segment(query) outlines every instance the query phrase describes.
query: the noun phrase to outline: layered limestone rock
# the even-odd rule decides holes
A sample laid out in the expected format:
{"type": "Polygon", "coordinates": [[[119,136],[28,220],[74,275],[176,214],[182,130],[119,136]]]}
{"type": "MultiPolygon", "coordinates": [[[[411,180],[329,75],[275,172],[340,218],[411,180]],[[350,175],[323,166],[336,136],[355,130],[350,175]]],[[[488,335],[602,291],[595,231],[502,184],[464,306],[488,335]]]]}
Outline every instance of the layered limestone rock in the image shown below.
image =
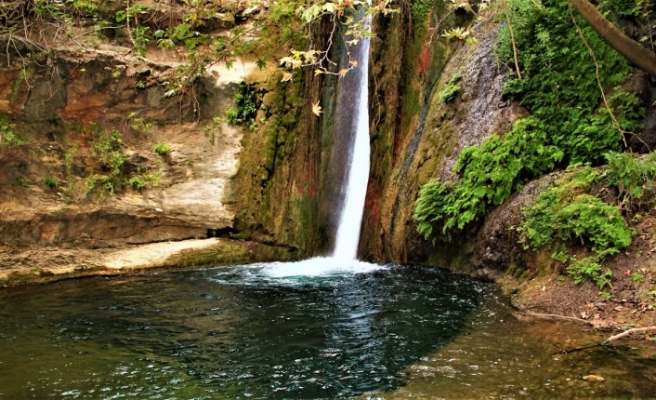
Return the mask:
{"type": "Polygon", "coordinates": [[[50,252],[64,251],[69,265],[103,267],[102,254],[88,254],[81,250],[207,237],[233,228],[235,213],[232,178],[238,171],[244,128],[213,119],[234,106],[232,100],[241,82],[257,68],[253,62],[236,62],[231,69],[214,65],[197,84],[196,99],[168,97],[162,81],[182,63],[174,59],[163,60],[161,54],[153,54],[151,59],[137,58],[126,49],[106,46],[92,51],[63,49],[51,52],[42,62],[27,65],[14,53],[0,75],[0,114],[6,127],[19,135],[25,145],[0,147],[0,247],[3,257],[0,269],[13,272],[21,259],[34,259],[28,253],[47,247],[50,252]],[[120,176],[113,184],[114,196],[103,189],[89,189],[94,176],[112,176],[108,166],[98,161],[102,135],[113,136],[115,131],[122,142],[118,151],[124,158],[120,176]],[[154,151],[159,143],[168,148],[160,153],[154,151]]]}
{"type": "MultiPolygon", "coordinates": [[[[206,133],[207,120],[184,122],[177,99],[166,99],[163,87],[156,85],[138,89],[133,81],[156,70],[162,75],[176,65],[141,63],[139,69],[132,70],[128,59],[108,52],[83,54],[81,59],[73,59],[73,53],[58,53],[50,63],[57,66],[38,71],[27,81],[5,79],[0,91],[7,99],[0,111],[12,115],[25,134],[29,145],[0,150],[1,178],[7,188],[1,195],[0,240],[5,243],[26,245],[80,242],[102,247],[124,243],[137,243],[205,237],[208,229],[221,229],[232,226],[234,212],[227,206],[233,201],[230,180],[237,171],[243,129],[225,124],[212,124],[210,135],[206,133]],[[84,193],[84,179],[97,171],[91,153],[95,152],[86,128],[94,125],[123,131],[124,155],[129,169],[147,169],[159,175],[160,185],[144,191],[128,190],[93,202],[84,193]],[[135,121],[149,121],[151,127],[135,131],[128,126],[135,121]],[[159,155],[153,150],[159,142],[169,146],[168,154],[159,155]],[[41,184],[45,176],[55,179],[59,183],[56,188],[41,184]],[[72,147],[77,149],[70,162],[64,159],[72,147]]],[[[256,67],[253,63],[239,63],[231,70],[214,68],[202,84],[204,99],[201,115],[223,115],[231,107],[237,84],[256,67]]],[[[10,69],[4,76],[19,75],[18,71],[10,69]]]]}

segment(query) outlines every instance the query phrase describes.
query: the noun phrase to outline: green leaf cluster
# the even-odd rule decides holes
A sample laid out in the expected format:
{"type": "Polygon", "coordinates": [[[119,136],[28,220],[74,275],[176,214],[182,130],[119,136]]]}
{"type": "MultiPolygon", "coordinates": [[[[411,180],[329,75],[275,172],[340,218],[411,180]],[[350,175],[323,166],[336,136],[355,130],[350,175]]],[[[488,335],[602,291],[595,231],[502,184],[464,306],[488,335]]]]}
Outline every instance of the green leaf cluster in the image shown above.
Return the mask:
{"type": "Polygon", "coordinates": [[[158,154],[162,156],[167,156],[171,151],[171,147],[166,144],[162,143],[158,143],[154,148],[154,151],[158,154]]]}
{"type": "Polygon", "coordinates": [[[526,248],[554,247],[560,249],[552,257],[568,266],[567,271],[577,285],[587,279],[591,279],[602,289],[610,282],[611,272],[607,270],[602,272],[601,265],[605,258],[616,254],[630,245],[635,231],[629,227],[617,206],[607,204],[599,198],[588,193],[594,184],[599,183],[604,175],[588,166],[575,173],[571,173],[560,179],[553,187],[542,192],[533,205],[524,210],[525,222],[517,229],[521,234],[521,241],[526,248]],[[572,245],[577,243],[586,248],[591,255],[580,259],[573,255],[569,255],[565,249],[567,245],[572,245]]]}
{"type": "Polygon", "coordinates": [[[252,127],[256,122],[255,120],[257,112],[261,104],[264,93],[262,90],[258,90],[254,85],[243,82],[239,84],[238,91],[233,99],[233,104],[236,106],[226,111],[226,118],[230,124],[245,124],[252,127]]]}
{"type": "Polygon", "coordinates": [[[616,254],[631,244],[633,234],[617,207],[605,203],[597,197],[587,194],[581,194],[569,200],[562,199],[556,192],[549,190],[541,195],[535,205],[529,208],[525,214],[526,220],[520,229],[525,243],[530,243],[530,247],[537,248],[550,245],[556,242],[579,242],[586,245],[601,258],[616,254]]]}
{"type": "Polygon", "coordinates": [[[50,189],[54,189],[58,187],[60,184],[59,180],[55,178],[50,176],[45,176],[47,177],[42,178],[42,184],[50,189]]]}
{"type": "MultiPolygon", "coordinates": [[[[100,198],[112,196],[117,192],[131,186],[134,190],[141,190],[147,187],[158,187],[160,183],[161,171],[151,172],[142,167],[138,167],[136,173],[130,172],[125,167],[126,159],[122,150],[124,146],[122,134],[117,129],[105,130],[96,125],[90,130],[93,136],[92,147],[92,157],[99,166],[100,171],[89,176],[85,181],[87,197],[95,192],[100,198]]],[[[169,153],[171,148],[164,144],[160,144],[154,150],[160,154],[164,155],[169,153]]]]}
{"type": "Polygon", "coordinates": [[[97,174],[93,174],[85,179],[86,187],[86,194],[89,195],[97,191],[101,198],[107,196],[114,196],[117,186],[119,182],[114,176],[108,175],[97,174]]]}
{"type": "Polygon", "coordinates": [[[95,161],[101,164],[103,169],[110,171],[112,175],[119,175],[125,161],[125,156],[122,151],[124,145],[121,133],[117,129],[113,129],[110,131],[103,130],[96,126],[95,128],[95,137],[92,144],[92,154],[95,161]]]}
{"type": "Polygon", "coordinates": [[[644,197],[647,192],[652,195],[646,201],[653,200],[654,184],[654,179],[656,179],[656,153],[651,153],[647,156],[639,158],[627,153],[615,153],[612,152],[604,154],[608,162],[608,167],[605,171],[605,176],[607,180],[607,185],[615,187],[618,191],[618,195],[621,208],[640,206],[644,197]]]}
{"type": "Polygon", "coordinates": [[[25,145],[27,142],[19,132],[15,124],[11,123],[10,119],[8,115],[0,112],[0,148],[7,147],[17,147],[25,145]]]}
{"type": "Polygon", "coordinates": [[[530,117],[516,121],[511,132],[504,136],[493,135],[486,139],[480,147],[472,146],[463,150],[459,157],[454,171],[460,174],[460,180],[453,182],[432,181],[421,188],[413,216],[418,225],[419,233],[427,239],[433,235],[435,226],[441,226],[441,231],[448,238],[457,231],[486,214],[491,206],[498,206],[507,200],[511,194],[521,187],[525,180],[538,176],[553,169],[563,156],[562,150],[552,145],[546,145],[547,140],[536,119],[530,117]]]}
{"type": "Polygon", "coordinates": [[[608,268],[602,271],[602,268],[597,257],[586,257],[580,260],[573,257],[569,257],[570,263],[567,268],[567,273],[577,285],[587,280],[590,280],[596,284],[600,289],[604,289],[606,286],[610,286],[612,277],[612,271],[608,268]]]}
{"type": "Polygon", "coordinates": [[[145,188],[150,187],[157,187],[160,185],[160,181],[162,172],[161,170],[153,173],[143,172],[143,171],[139,174],[128,179],[127,184],[136,190],[140,191],[145,188]]]}
{"type": "Polygon", "coordinates": [[[646,0],[601,0],[599,3],[599,8],[603,11],[612,11],[623,17],[638,17],[649,8],[650,2],[646,0]]]}
{"type": "Polygon", "coordinates": [[[92,146],[92,155],[93,159],[100,167],[101,173],[96,173],[86,178],[86,192],[88,196],[95,191],[99,191],[101,197],[114,195],[116,191],[122,186],[122,182],[120,178],[123,172],[123,168],[125,161],[125,156],[122,151],[124,145],[122,135],[116,128],[109,131],[104,130],[99,125],[94,125],[90,132],[93,137],[92,146]]]}
{"type": "Polygon", "coordinates": [[[463,78],[461,74],[457,74],[452,77],[444,88],[439,94],[440,98],[444,103],[448,103],[452,101],[457,95],[460,92],[461,88],[459,83],[463,78]]]}

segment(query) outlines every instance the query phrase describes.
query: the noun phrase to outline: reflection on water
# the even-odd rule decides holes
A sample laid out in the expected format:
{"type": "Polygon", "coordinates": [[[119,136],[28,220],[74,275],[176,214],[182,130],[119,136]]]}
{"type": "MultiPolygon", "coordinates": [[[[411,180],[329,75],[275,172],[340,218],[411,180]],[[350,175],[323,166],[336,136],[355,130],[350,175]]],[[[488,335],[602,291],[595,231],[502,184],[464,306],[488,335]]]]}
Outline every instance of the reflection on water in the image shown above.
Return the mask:
{"type": "Polygon", "coordinates": [[[491,286],[433,269],[383,267],[361,264],[335,269],[329,266],[312,276],[298,276],[304,264],[271,264],[124,278],[90,279],[0,292],[0,399],[208,399],[467,398],[565,398],[598,396],[617,397],[650,397],[656,390],[654,358],[638,358],[626,350],[593,349],[567,355],[555,354],[564,347],[600,337],[584,337],[562,324],[517,321],[506,306],[498,302],[491,286]],[[601,383],[582,381],[581,375],[598,374],[607,379],[601,383]],[[568,336],[578,340],[567,343],[568,336]]]}
{"type": "Polygon", "coordinates": [[[395,391],[370,393],[362,398],[372,400],[425,399],[465,399],[476,398],[511,399],[656,398],[656,347],[650,342],[631,342],[631,346],[621,345],[610,347],[598,346],[572,352],[567,351],[603,342],[609,334],[584,330],[580,325],[543,320],[519,321],[508,307],[499,303],[499,297],[489,294],[473,315],[464,332],[437,352],[425,356],[404,370],[406,385],[395,391]],[[603,382],[585,381],[583,376],[594,375],[604,378],[603,382]]]}

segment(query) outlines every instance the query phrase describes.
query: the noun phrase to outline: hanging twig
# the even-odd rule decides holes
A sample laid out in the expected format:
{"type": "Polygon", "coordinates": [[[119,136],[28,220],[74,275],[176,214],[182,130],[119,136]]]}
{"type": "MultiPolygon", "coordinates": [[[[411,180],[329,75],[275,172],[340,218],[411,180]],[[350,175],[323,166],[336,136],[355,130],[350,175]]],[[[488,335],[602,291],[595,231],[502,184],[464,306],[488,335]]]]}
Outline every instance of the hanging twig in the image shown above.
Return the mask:
{"type": "Polygon", "coordinates": [[[504,1],[504,14],[511,38],[511,41],[513,50],[513,54],[515,69],[519,79],[522,79],[522,75],[520,70],[518,58],[518,53],[515,39],[514,32],[511,22],[508,5],[507,6],[507,1],[504,1]]]}
{"type": "Polygon", "coordinates": [[[449,12],[440,19],[434,27],[428,29],[432,32],[429,39],[428,44],[431,44],[433,40],[434,36],[435,33],[444,21],[454,13],[455,9],[452,8],[449,12]]]}
{"type": "Polygon", "coordinates": [[[130,24],[130,0],[127,0],[126,3],[126,20],[125,18],[127,32],[130,40],[132,44],[136,47],[135,41],[132,34],[130,24]]]}

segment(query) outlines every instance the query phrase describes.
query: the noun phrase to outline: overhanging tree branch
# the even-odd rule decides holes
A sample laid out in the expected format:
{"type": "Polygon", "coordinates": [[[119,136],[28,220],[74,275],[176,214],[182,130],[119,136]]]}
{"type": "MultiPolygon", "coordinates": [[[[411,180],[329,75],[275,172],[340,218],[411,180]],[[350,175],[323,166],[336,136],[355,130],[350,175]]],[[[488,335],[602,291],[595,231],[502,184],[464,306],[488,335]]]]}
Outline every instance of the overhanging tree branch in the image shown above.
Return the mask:
{"type": "Polygon", "coordinates": [[[570,4],[591,26],[605,42],[637,67],[650,74],[652,77],[656,78],[656,53],[644,47],[639,43],[626,35],[601,14],[588,0],[568,0],[570,4]]]}

